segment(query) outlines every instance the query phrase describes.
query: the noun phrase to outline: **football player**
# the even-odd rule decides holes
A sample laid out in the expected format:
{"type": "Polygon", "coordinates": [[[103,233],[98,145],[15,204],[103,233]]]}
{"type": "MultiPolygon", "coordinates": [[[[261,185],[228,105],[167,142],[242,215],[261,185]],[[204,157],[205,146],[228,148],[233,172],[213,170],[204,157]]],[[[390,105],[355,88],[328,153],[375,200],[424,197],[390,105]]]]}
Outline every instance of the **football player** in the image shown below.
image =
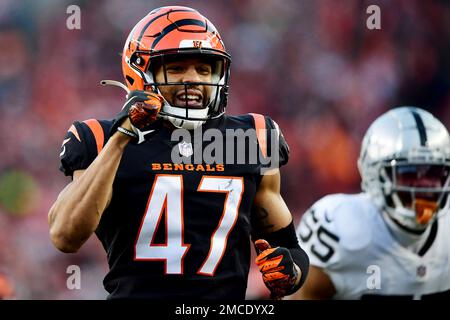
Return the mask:
{"type": "Polygon", "coordinates": [[[309,255],[311,263],[308,279],[302,289],[288,298],[293,299],[375,299],[385,298],[414,299],[441,298],[450,296],[450,243],[448,233],[450,229],[450,217],[448,213],[448,204],[450,161],[450,138],[447,130],[442,123],[427,111],[413,107],[399,107],[386,112],[373,122],[364,137],[358,162],[358,166],[362,179],[362,194],[335,194],[326,196],[318,201],[303,215],[297,230],[301,245],[309,255]]]}
{"type": "Polygon", "coordinates": [[[125,105],[114,119],[75,121],[65,136],[60,155],[62,172],[72,178],[49,211],[50,236],[54,245],[63,252],[76,252],[94,232],[105,248],[110,269],[103,282],[109,298],[178,299],[241,299],[245,298],[250,261],[250,245],[253,238],[258,255],[256,260],[266,285],[275,299],[293,293],[304,283],[310,263],[305,253],[299,246],[290,212],[281,196],[279,167],[288,161],[289,149],[276,123],[269,117],[257,114],[234,116],[225,114],[231,60],[219,33],[212,23],[197,11],[188,7],[170,6],[153,10],[132,29],[124,46],[122,58],[122,68],[128,93],[125,105]],[[209,146],[210,141],[203,141],[199,144],[171,140],[174,130],[183,129],[193,135],[196,130],[218,129],[224,137],[233,129],[256,130],[256,139],[246,143],[257,145],[264,159],[274,140],[277,147],[277,168],[262,176],[266,162],[261,161],[240,163],[215,162],[205,163],[174,163],[171,152],[178,151],[186,159],[195,159],[195,154],[209,146]]]}

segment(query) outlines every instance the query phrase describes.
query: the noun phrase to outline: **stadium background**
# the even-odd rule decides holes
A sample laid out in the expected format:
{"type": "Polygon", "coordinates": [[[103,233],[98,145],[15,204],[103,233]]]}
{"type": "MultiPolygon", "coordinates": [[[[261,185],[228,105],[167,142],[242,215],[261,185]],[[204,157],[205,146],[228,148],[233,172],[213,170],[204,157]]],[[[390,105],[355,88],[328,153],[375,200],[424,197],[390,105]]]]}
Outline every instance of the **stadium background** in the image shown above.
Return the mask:
{"type": "MultiPolygon", "coordinates": [[[[0,289],[5,293],[11,283],[17,299],[103,299],[106,295],[101,283],[107,268],[105,254],[94,236],[77,254],[65,255],[53,248],[48,237],[47,212],[59,192],[69,180],[58,171],[60,146],[65,132],[74,120],[112,117],[120,108],[125,97],[121,89],[103,88],[98,84],[101,79],[122,79],[119,53],[129,32],[136,22],[152,9],[164,5],[187,5],[196,8],[213,22],[219,30],[232,57],[231,86],[228,113],[235,114],[254,112],[268,114],[279,123],[291,148],[290,162],[282,171],[282,193],[297,222],[305,209],[321,196],[334,192],[359,192],[359,179],[356,164],[361,139],[370,122],[376,117],[393,106],[414,105],[426,108],[450,126],[450,5],[448,1],[400,0],[396,1],[272,0],[190,1],[110,0],[106,1],[0,0],[0,289]],[[366,25],[366,7],[375,3],[381,7],[381,30],[367,30],[366,25]],[[71,3],[81,7],[81,30],[67,30],[66,25],[66,9],[71,3]],[[73,264],[81,267],[81,290],[68,290],[66,268],[73,264]]],[[[267,292],[254,268],[250,274],[248,298],[264,297],[267,292]]]]}

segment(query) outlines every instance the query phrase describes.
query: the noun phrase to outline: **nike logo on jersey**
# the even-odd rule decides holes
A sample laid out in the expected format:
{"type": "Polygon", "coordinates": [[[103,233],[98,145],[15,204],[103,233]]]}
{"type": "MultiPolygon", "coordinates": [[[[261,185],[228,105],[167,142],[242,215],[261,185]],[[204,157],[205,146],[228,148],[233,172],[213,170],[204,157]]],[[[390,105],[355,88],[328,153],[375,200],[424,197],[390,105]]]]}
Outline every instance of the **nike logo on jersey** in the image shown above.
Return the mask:
{"type": "Polygon", "coordinates": [[[142,143],[145,139],[145,135],[146,135],[150,133],[155,131],[156,130],[151,130],[145,131],[137,130],[138,138],[138,144],[142,143]]]}

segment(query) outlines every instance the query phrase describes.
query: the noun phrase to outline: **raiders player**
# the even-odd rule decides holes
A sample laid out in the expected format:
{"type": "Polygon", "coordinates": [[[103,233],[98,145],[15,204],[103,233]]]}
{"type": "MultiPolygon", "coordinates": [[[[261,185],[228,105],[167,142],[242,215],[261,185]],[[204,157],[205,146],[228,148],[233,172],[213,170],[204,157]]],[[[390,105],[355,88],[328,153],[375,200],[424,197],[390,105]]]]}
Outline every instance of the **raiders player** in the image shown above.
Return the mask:
{"type": "Polygon", "coordinates": [[[358,165],[362,180],[362,194],[335,194],[326,196],[315,203],[303,216],[297,230],[301,245],[309,255],[311,263],[309,275],[304,287],[289,299],[368,299],[379,298],[422,299],[449,297],[450,293],[450,239],[448,233],[450,226],[450,216],[448,212],[449,175],[450,169],[450,139],[447,130],[441,122],[426,111],[415,107],[399,107],[391,110],[376,119],[367,131],[362,144],[358,165]]]}

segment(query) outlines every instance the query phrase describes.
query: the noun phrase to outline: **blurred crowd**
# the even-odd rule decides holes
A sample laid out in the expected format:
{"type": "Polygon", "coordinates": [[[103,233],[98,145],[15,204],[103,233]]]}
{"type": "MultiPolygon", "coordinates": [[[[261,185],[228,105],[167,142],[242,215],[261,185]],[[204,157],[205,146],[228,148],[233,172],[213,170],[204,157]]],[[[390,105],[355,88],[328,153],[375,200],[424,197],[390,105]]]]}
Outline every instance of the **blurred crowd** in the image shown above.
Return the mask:
{"type": "MultiPolygon", "coordinates": [[[[103,299],[106,295],[101,282],[107,270],[106,257],[97,239],[93,238],[76,254],[62,254],[51,246],[48,235],[47,212],[60,191],[70,180],[58,171],[60,146],[66,131],[74,120],[112,117],[121,107],[125,98],[123,90],[101,87],[98,82],[103,79],[122,79],[120,53],[130,29],[150,10],[163,5],[185,5],[194,7],[209,18],[219,30],[232,57],[231,86],[227,112],[231,114],[254,112],[270,115],[280,126],[291,149],[290,161],[282,170],[282,193],[297,222],[304,211],[319,197],[332,192],[358,192],[360,180],[356,165],[361,139],[370,123],[383,112],[395,106],[415,105],[430,111],[450,126],[450,3],[446,1],[398,0],[394,1],[276,0],[164,1],[150,0],[66,1],[0,0],[0,296],[21,299],[103,299]],[[366,7],[375,3],[381,8],[381,30],[369,30],[366,26],[366,7]],[[76,3],[81,9],[81,30],[70,30],[66,27],[67,7],[76,3]],[[71,265],[79,265],[81,270],[81,290],[68,290],[66,268],[71,265]]],[[[266,292],[256,270],[251,269],[248,298],[256,298],[266,292]]]]}

